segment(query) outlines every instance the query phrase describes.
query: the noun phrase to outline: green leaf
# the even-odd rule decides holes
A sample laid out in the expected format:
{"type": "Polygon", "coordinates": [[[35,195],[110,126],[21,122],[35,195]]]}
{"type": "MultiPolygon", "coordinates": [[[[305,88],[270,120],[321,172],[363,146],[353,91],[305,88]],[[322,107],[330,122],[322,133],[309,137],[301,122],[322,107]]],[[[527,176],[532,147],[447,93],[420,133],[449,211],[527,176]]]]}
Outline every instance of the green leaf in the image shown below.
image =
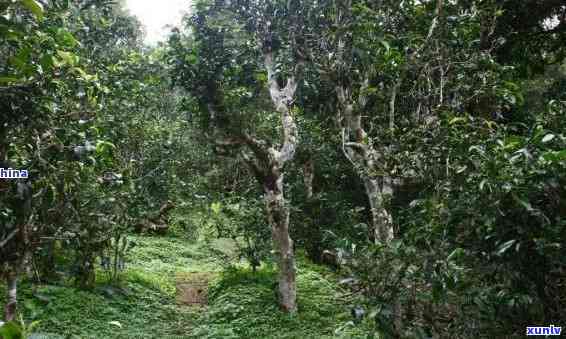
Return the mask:
{"type": "Polygon", "coordinates": [[[112,149],[116,149],[116,146],[112,143],[107,141],[99,140],[96,144],[96,153],[98,154],[102,154],[106,152],[106,151],[110,151],[112,149]]]}
{"type": "Polygon", "coordinates": [[[44,54],[40,60],[41,67],[42,67],[44,71],[50,71],[53,69],[54,63],[53,56],[49,54],[44,54]]]}
{"type": "Polygon", "coordinates": [[[193,54],[188,54],[185,58],[185,59],[189,64],[194,65],[198,62],[198,57],[193,54]]]}
{"type": "Polygon", "coordinates": [[[561,161],[566,160],[566,150],[561,150],[563,151],[551,151],[547,152],[542,155],[543,159],[550,162],[557,162],[561,161]]]}
{"type": "Polygon", "coordinates": [[[448,262],[449,261],[453,259],[456,259],[463,256],[465,253],[463,249],[461,248],[455,248],[447,258],[448,262]]]}
{"type": "Polygon", "coordinates": [[[389,51],[390,50],[390,46],[388,42],[384,40],[380,40],[380,43],[385,47],[386,51],[389,51]]]}
{"type": "Polygon", "coordinates": [[[451,125],[455,124],[459,122],[465,122],[467,119],[464,117],[456,117],[454,118],[449,121],[449,125],[451,125]]]}
{"type": "Polygon", "coordinates": [[[82,79],[86,81],[91,81],[93,77],[94,76],[89,75],[82,69],[78,67],[74,67],[72,70],[72,72],[77,73],[80,77],[82,79]]]}
{"type": "Polygon", "coordinates": [[[23,6],[27,8],[28,10],[32,12],[35,17],[40,20],[43,19],[44,10],[43,9],[41,5],[35,0],[22,0],[22,2],[23,6]]]}
{"type": "Polygon", "coordinates": [[[14,83],[19,81],[19,79],[14,77],[0,77],[0,84],[7,84],[14,83]]]}
{"type": "Polygon", "coordinates": [[[521,145],[522,141],[522,140],[520,137],[511,135],[513,136],[509,136],[505,139],[504,148],[507,149],[513,149],[518,146],[521,145]]]}
{"type": "Polygon", "coordinates": [[[553,134],[549,134],[545,135],[542,139],[542,143],[546,143],[552,141],[555,137],[555,135],[553,134]]]}
{"type": "Polygon", "coordinates": [[[110,321],[109,324],[112,325],[116,326],[120,328],[122,328],[122,324],[120,322],[116,321],[110,321]]]}
{"type": "Polygon", "coordinates": [[[219,202],[215,202],[211,204],[211,209],[215,214],[219,214],[221,210],[221,204],[219,202]]]}
{"type": "Polygon", "coordinates": [[[71,48],[75,47],[78,43],[78,42],[71,33],[66,30],[60,27],[57,31],[56,38],[58,43],[66,47],[70,47],[71,48]]]}
{"type": "Polygon", "coordinates": [[[17,323],[13,322],[9,322],[0,327],[0,338],[7,339],[23,339],[23,333],[22,329],[17,323]]]}
{"type": "Polygon", "coordinates": [[[72,53],[64,51],[58,50],[57,53],[58,56],[62,59],[63,63],[63,65],[68,65],[73,66],[77,64],[79,60],[79,57],[72,53]]]}
{"type": "Polygon", "coordinates": [[[10,58],[9,59],[10,63],[17,69],[21,72],[24,72],[28,70],[30,66],[30,61],[31,55],[33,51],[32,51],[31,47],[27,46],[20,49],[17,54],[10,58]]]}
{"type": "Polygon", "coordinates": [[[516,241],[515,239],[508,241],[504,243],[500,246],[499,247],[496,253],[498,254],[496,255],[501,255],[507,251],[516,241]]]}
{"type": "Polygon", "coordinates": [[[534,210],[534,209],[530,203],[530,202],[520,199],[519,197],[514,194],[512,194],[513,199],[520,204],[529,212],[535,211],[534,210]]]}

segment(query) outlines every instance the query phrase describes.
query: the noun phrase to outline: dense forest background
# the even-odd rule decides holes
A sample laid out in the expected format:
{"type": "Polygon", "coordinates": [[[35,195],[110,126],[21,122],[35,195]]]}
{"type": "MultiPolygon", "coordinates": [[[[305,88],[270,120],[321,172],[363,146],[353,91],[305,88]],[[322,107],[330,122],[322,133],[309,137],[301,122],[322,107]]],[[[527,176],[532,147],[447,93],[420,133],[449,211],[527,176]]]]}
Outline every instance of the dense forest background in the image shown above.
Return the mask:
{"type": "Polygon", "coordinates": [[[199,0],[186,4],[189,13],[164,43],[151,47],[143,45],[143,25],[126,11],[122,0],[5,0],[0,3],[0,168],[27,169],[30,178],[0,181],[0,300],[5,306],[0,337],[83,338],[187,337],[210,338],[507,338],[525,335],[525,326],[562,325],[566,315],[566,4],[561,0],[404,0],[199,0]],[[182,271],[214,273],[208,308],[196,311],[175,304],[175,274],[182,271]]]}

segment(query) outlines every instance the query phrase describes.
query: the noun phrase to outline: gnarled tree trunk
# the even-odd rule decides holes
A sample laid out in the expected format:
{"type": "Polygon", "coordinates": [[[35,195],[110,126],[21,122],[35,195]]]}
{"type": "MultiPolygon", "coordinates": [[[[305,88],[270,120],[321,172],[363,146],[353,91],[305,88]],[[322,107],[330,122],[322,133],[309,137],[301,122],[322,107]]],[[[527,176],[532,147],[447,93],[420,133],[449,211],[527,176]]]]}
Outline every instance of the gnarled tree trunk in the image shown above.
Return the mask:
{"type": "MultiPolygon", "coordinates": [[[[285,86],[280,85],[276,68],[275,52],[273,44],[274,40],[271,21],[267,20],[261,24],[261,31],[255,32],[263,36],[262,47],[264,68],[267,72],[267,87],[273,107],[279,114],[282,131],[281,143],[267,142],[249,134],[245,131],[239,132],[224,130],[229,135],[224,139],[216,132],[215,141],[218,151],[232,147],[240,147],[240,153],[263,189],[267,215],[272,232],[273,247],[276,254],[279,268],[278,286],[279,302],[282,309],[287,312],[292,313],[297,312],[296,287],[295,277],[296,273],[293,249],[293,242],[289,234],[289,226],[290,212],[284,196],[284,165],[294,158],[298,141],[297,125],[293,116],[293,110],[298,83],[297,79],[304,65],[304,58],[297,45],[296,37],[302,26],[299,22],[297,3],[290,0],[287,4],[291,24],[288,31],[290,36],[290,44],[295,56],[295,66],[286,80],[285,86]]],[[[207,106],[214,126],[217,106],[210,102],[207,106]]],[[[216,124],[215,131],[220,130],[216,124]]],[[[214,83],[211,87],[219,86],[214,83]]]]}
{"type": "MultiPolygon", "coordinates": [[[[268,217],[272,230],[273,245],[277,253],[279,270],[278,287],[280,307],[287,312],[292,313],[297,312],[296,291],[296,277],[295,260],[293,250],[293,242],[289,234],[289,210],[284,199],[284,176],[282,169],[285,163],[293,159],[296,151],[298,135],[296,123],[291,111],[297,86],[296,76],[294,75],[287,79],[287,83],[284,88],[280,88],[276,78],[275,66],[270,46],[266,46],[264,57],[265,66],[267,71],[270,96],[276,109],[280,113],[283,130],[283,144],[279,151],[272,148],[267,149],[269,172],[265,177],[264,186],[264,196],[268,217]]],[[[298,61],[299,67],[302,67],[302,61],[298,61]]]]}
{"type": "Polygon", "coordinates": [[[296,284],[295,280],[296,274],[294,253],[293,252],[293,242],[289,234],[289,219],[290,213],[285,201],[283,190],[283,174],[278,174],[267,181],[275,185],[264,185],[264,198],[269,222],[272,229],[272,235],[273,245],[276,252],[279,270],[278,285],[278,291],[280,306],[287,312],[295,312],[297,308],[296,299],[296,284]]]}
{"type": "Polygon", "coordinates": [[[387,177],[373,178],[366,176],[364,179],[364,185],[366,192],[369,201],[372,219],[372,229],[374,233],[374,237],[375,241],[384,244],[390,243],[394,237],[394,233],[392,215],[385,205],[386,202],[392,193],[391,179],[387,177]]]}
{"type": "Polygon", "coordinates": [[[284,177],[281,162],[274,160],[281,159],[272,157],[277,151],[272,148],[262,148],[263,142],[248,136],[246,141],[254,153],[254,158],[250,157],[247,153],[242,152],[244,159],[250,167],[256,178],[263,188],[267,214],[272,233],[273,248],[276,256],[279,270],[278,275],[278,289],[279,303],[282,309],[289,313],[293,313],[297,311],[296,293],[296,284],[295,279],[296,273],[293,249],[293,242],[289,234],[289,226],[290,212],[284,197],[284,177]],[[268,160],[273,158],[273,162],[268,160]]]}
{"type": "Polygon", "coordinates": [[[19,276],[22,272],[31,271],[32,245],[30,237],[31,229],[31,213],[32,191],[31,184],[24,182],[17,182],[15,198],[12,201],[12,207],[15,213],[16,219],[16,226],[10,234],[4,239],[0,239],[0,255],[6,255],[6,257],[0,258],[6,260],[0,263],[0,272],[5,277],[7,286],[7,296],[4,311],[4,316],[6,321],[11,321],[15,319],[17,308],[17,284],[19,276]]]}
{"type": "MultiPolygon", "coordinates": [[[[336,76],[337,82],[336,91],[338,102],[337,113],[342,135],[343,152],[353,166],[363,182],[371,211],[373,236],[376,242],[387,246],[394,240],[394,230],[392,216],[387,206],[387,201],[393,194],[393,183],[399,181],[388,173],[388,167],[384,159],[385,152],[391,151],[384,145],[378,146],[367,136],[362,123],[362,113],[365,113],[367,100],[366,94],[369,87],[370,70],[358,72],[365,76],[363,83],[359,83],[359,88],[353,88],[352,81],[343,81],[353,73],[351,60],[347,60],[345,56],[351,57],[353,44],[351,40],[353,35],[339,35],[337,42],[336,58],[338,64],[346,71],[336,76]],[[350,39],[349,44],[344,40],[350,39]]],[[[436,11],[424,41],[421,46],[407,56],[406,63],[401,67],[399,76],[395,81],[391,89],[389,101],[389,129],[394,132],[396,115],[395,110],[396,100],[402,85],[409,71],[416,63],[419,55],[429,43],[437,26],[442,10],[443,0],[436,0],[436,11]]],[[[351,1],[340,2],[339,12],[336,18],[336,25],[346,29],[355,20],[351,11],[351,1]]],[[[402,329],[402,317],[401,306],[398,300],[394,300],[394,320],[397,331],[402,329]]],[[[416,116],[420,115],[420,104],[416,116]]]]}
{"type": "MultiPolygon", "coordinates": [[[[370,235],[376,243],[388,244],[395,237],[391,212],[387,208],[387,201],[393,193],[392,177],[374,174],[380,172],[382,155],[368,139],[367,134],[362,126],[360,110],[365,107],[366,99],[364,95],[360,94],[357,100],[352,99],[352,90],[339,85],[336,89],[339,104],[338,114],[342,127],[342,140],[343,152],[363,181],[371,212],[371,226],[370,235]]],[[[367,79],[362,86],[361,93],[367,88],[368,84],[367,79]]]]}
{"type": "MultiPolygon", "coordinates": [[[[293,242],[289,234],[289,211],[284,196],[284,177],[283,168],[286,163],[294,158],[297,146],[298,138],[297,126],[292,113],[292,108],[297,87],[296,75],[289,76],[285,87],[280,88],[276,76],[275,65],[271,46],[265,42],[264,49],[264,62],[267,73],[268,83],[271,100],[276,110],[280,115],[283,134],[281,147],[277,149],[264,141],[248,135],[243,136],[244,142],[251,151],[252,155],[242,152],[244,159],[250,167],[258,181],[262,185],[268,218],[272,231],[273,246],[276,253],[279,268],[278,287],[279,302],[282,309],[287,312],[292,313],[297,311],[295,274],[296,276],[295,261],[293,250],[293,242]]],[[[299,71],[302,66],[303,62],[299,60],[295,73],[299,71]]]]}

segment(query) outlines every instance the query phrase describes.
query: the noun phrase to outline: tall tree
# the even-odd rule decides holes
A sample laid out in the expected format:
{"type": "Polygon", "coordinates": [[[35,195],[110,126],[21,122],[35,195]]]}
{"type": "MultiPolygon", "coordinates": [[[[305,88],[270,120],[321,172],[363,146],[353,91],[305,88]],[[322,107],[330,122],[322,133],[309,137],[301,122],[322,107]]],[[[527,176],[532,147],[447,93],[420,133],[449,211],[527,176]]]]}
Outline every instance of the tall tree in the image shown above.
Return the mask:
{"type": "Polygon", "coordinates": [[[262,189],[268,218],[272,232],[273,245],[279,268],[278,289],[281,307],[288,312],[297,312],[297,304],[293,242],[289,235],[290,209],[284,195],[284,166],[294,158],[298,141],[298,132],[295,117],[297,113],[297,91],[304,62],[299,39],[301,35],[300,11],[301,1],[290,1],[286,4],[257,1],[217,1],[212,4],[206,1],[202,1],[197,4],[197,10],[192,19],[192,27],[195,31],[194,40],[183,41],[180,34],[173,36],[170,42],[176,65],[175,76],[178,84],[182,84],[199,103],[202,121],[212,130],[209,135],[214,146],[223,155],[240,156],[249,167],[262,189]],[[277,112],[277,117],[270,112],[277,112]]]}
{"type": "Polygon", "coordinates": [[[388,201],[394,193],[394,188],[407,173],[396,173],[387,158],[399,148],[395,143],[388,141],[395,132],[399,118],[396,114],[398,93],[411,72],[421,68],[418,58],[429,45],[437,27],[442,8],[442,0],[437,1],[430,23],[421,43],[415,47],[407,43],[396,48],[390,44],[394,42],[398,44],[411,33],[407,29],[408,23],[402,21],[403,15],[398,13],[399,21],[393,13],[395,9],[401,13],[408,8],[413,11],[415,6],[390,5],[378,5],[365,1],[339,0],[330,3],[328,24],[336,29],[323,30],[323,37],[326,41],[327,53],[321,53],[320,63],[321,69],[330,85],[334,86],[336,98],[336,118],[338,123],[343,152],[354,168],[363,182],[370,208],[372,237],[376,242],[386,244],[394,238],[394,228],[392,213],[388,207],[388,201]],[[365,128],[376,120],[387,125],[375,127],[380,131],[380,137],[370,136],[365,128]],[[397,41],[388,41],[390,34],[397,32],[397,41]]]}

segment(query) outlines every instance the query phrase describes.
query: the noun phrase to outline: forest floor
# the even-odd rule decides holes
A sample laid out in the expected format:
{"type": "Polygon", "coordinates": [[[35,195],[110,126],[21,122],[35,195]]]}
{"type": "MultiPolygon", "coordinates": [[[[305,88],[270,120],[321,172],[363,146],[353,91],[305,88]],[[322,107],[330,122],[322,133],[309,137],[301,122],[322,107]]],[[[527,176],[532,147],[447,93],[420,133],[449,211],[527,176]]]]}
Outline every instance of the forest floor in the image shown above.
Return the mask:
{"type": "Polygon", "coordinates": [[[129,254],[129,260],[119,288],[106,284],[107,278],[104,272],[99,272],[96,289],[87,291],[74,288],[71,282],[34,286],[25,282],[20,286],[20,308],[27,324],[34,324],[33,332],[54,334],[34,338],[351,338],[362,337],[362,328],[355,327],[351,321],[350,302],[344,301],[344,292],[337,283],[337,276],[326,268],[310,263],[299,253],[297,280],[300,306],[298,315],[290,316],[278,311],[274,289],[276,278],[273,268],[265,267],[254,274],[250,269],[240,265],[227,269],[225,263],[216,253],[230,250],[229,242],[197,243],[174,237],[134,236],[136,245],[129,254]],[[196,308],[177,304],[175,279],[178,272],[218,272],[217,277],[210,283],[209,304],[206,308],[196,308]]]}

